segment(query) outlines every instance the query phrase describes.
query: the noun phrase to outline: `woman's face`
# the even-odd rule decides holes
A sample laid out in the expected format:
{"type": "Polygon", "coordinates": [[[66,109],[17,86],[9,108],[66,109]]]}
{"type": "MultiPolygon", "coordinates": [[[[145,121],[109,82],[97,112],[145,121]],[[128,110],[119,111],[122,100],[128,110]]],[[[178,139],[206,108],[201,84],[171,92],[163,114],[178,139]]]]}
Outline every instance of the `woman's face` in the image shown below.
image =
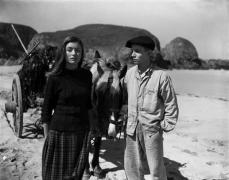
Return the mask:
{"type": "Polygon", "coordinates": [[[72,70],[77,68],[79,63],[82,56],[82,49],[81,45],[77,42],[69,42],[66,46],[65,50],[66,54],[66,69],[72,70]]]}

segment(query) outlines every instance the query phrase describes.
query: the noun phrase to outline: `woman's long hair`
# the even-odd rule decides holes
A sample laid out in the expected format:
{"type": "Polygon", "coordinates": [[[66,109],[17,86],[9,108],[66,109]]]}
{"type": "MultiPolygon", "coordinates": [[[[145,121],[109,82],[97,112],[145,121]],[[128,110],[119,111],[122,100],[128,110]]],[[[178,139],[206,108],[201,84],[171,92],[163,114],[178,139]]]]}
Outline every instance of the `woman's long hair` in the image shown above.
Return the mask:
{"type": "Polygon", "coordinates": [[[78,68],[82,68],[81,67],[84,57],[84,47],[82,41],[78,37],[72,36],[67,36],[64,40],[61,47],[58,52],[58,53],[55,59],[55,62],[53,70],[51,72],[47,73],[47,76],[54,75],[59,75],[63,73],[66,65],[66,45],[70,42],[75,42],[79,43],[82,49],[82,53],[81,55],[80,62],[78,64],[78,68]]]}

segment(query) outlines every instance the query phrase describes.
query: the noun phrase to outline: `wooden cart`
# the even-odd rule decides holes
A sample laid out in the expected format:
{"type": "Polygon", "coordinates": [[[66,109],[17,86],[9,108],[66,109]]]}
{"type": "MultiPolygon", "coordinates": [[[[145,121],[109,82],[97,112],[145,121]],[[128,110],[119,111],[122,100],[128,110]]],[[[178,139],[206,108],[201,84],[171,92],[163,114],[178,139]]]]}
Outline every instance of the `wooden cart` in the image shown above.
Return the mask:
{"type": "Polygon", "coordinates": [[[34,49],[38,46],[39,42],[37,42],[30,52],[23,57],[21,61],[21,67],[19,71],[13,76],[12,87],[11,100],[5,103],[5,111],[8,113],[12,113],[13,123],[12,121],[14,132],[17,137],[22,137],[23,129],[23,113],[26,112],[30,108],[34,108],[42,105],[44,93],[44,89],[46,82],[46,77],[45,75],[47,71],[49,71],[51,66],[53,65],[56,51],[57,48],[49,46],[38,49],[34,49]]]}
{"type": "Polygon", "coordinates": [[[23,124],[23,109],[22,96],[22,92],[20,79],[18,75],[19,74],[15,74],[13,78],[12,87],[12,101],[5,104],[5,108],[6,112],[11,112],[13,115],[13,121],[14,131],[17,137],[21,137],[22,136],[23,124]]]}

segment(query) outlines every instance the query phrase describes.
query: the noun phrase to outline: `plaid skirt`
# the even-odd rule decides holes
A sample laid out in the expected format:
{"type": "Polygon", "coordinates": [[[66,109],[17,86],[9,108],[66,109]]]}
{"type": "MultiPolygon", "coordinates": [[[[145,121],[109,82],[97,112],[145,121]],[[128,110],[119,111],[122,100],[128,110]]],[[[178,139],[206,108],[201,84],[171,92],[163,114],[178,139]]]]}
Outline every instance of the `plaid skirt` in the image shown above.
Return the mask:
{"type": "Polygon", "coordinates": [[[87,132],[78,134],[73,132],[61,132],[50,130],[48,135],[45,141],[42,154],[42,176],[43,180],[66,180],[68,179],[81,180],[85,167],[88,162],[88,158],[90,142],[90,133],[87,132]]]}

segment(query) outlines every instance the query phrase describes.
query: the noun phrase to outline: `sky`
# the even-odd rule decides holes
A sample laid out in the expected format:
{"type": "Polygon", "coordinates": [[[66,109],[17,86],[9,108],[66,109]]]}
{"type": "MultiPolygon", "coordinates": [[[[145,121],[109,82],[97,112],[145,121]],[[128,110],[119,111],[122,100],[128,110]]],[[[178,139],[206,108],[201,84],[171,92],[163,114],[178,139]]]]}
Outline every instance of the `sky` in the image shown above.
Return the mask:
{"type": "Polygon", "coordinates": [[[86,24],[110,24],[133,27],[146,29],[159,39],[162,48],[172,40],[178,37],[182,37],[190,41],[196,48],[200,58],[205,59],[229,59],[229,0],[0,0],[0,22],[16,23],[30,26],[40,33],[43,32],[51,32],[69,29],[86,24]]]}

